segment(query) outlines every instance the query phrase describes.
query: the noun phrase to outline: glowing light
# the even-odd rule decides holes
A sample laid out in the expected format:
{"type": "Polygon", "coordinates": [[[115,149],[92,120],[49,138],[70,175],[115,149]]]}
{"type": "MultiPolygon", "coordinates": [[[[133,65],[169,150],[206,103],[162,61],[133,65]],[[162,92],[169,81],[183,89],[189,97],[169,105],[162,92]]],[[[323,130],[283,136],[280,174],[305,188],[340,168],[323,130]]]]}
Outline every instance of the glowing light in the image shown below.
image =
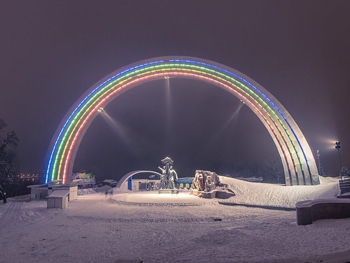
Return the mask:
{"type": "Polygon", "coordinates": [[[341,142],[335,142],[335,147],[336,149],[340,149],[341,148],[340,143],[341,142]]]}

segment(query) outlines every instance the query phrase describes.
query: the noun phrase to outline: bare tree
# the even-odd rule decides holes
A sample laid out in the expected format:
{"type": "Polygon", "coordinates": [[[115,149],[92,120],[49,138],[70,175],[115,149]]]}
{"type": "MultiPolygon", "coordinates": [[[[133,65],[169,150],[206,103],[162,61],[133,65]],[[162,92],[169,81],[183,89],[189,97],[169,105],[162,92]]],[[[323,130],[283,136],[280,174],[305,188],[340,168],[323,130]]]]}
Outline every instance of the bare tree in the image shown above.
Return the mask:
{"type": "Polygon", "coordinates": [[[283,180],[282,180],[284,176],[283,168],[281,164],[275,160],[271,160],[273,161],[267,161],[265,162],[266,166],[265,165],[265,170],[270,176],[271,177],[275,180],[276,180],[278,184],[283,183],[283,180]]]}
{"type": "Polygon", "coordinates": [[[18,166],[17,158],[16,154],[14,150],[17,147],[19,139],[14,131],[4,132],[7,125],[4,120],[0,119],[0,194],[2,195],[4,204],[6,201],[6,189],[5,191],[6,186],[9,182],[9,176],[15,173],[18,166]]]}

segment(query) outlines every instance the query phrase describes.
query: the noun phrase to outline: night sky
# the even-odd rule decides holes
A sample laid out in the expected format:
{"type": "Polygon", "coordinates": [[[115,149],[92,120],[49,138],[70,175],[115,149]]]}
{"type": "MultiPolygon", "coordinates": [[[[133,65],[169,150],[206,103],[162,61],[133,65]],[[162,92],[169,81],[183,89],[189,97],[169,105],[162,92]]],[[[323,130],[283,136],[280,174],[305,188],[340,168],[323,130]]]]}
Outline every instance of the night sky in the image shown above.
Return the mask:
{"type": "MultiPolygon", "coordinates": [[[[191,56],[215,61],[236,69],[258,82],[278,99],[294,119],[307,139],[314,154],[320,149],[322,166],[328,175],[339,174],[339,160],[334,144],[338,139],[341,143],[341,162],[350,168],[349,104],[350,94],[350,1],[233,1],[196,0],[186,1],[149,0],[145,1],[67,1],[0,1],[0,116],[20,138],[18,150],[21,172],[43,173],[45,158],[52,136],[65,114],[80,96],[95,83],[112,72],[131,63],[158,56],[191,56]]],[[[101,178],[119,178],[128,172],[140,169],[156,170],[162,158],[169,156],[175,161],[174,165],[180,176],[193,176],[194,169],[205,169],[219,172],[239,164],[270,161],[278,157],[277,149],[264,126],[251,110],[235,97],[217,87],[196,80],[170,79],[171,93],[168,101],[165,81],[160,80],[144,84],[122,94],[104,108],[115,122],[115,126],[99,115],[87,131],[78,151],[75,163],[75,171],[92,171],[101,178]]]]}

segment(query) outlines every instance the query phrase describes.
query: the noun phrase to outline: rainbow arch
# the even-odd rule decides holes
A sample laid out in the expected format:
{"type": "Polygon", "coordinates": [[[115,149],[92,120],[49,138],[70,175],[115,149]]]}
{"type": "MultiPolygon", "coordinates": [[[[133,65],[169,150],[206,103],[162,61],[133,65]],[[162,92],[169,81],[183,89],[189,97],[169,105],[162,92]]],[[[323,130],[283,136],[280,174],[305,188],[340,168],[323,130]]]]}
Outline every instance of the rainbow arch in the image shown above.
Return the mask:
{"type": "Polygon", "coordinates": [[[274,142],[280,155],[283,166],[287,185],[314,185],[319,184],[319,178],[315,161],[308,143],[296,123],[291,116],[278,100],[264,88],[253,80],[234,69],[218,63],[198,58],[173,56],[175,57],[161,57],[149,59],[132,64],[115,71],[94,85],[80,97],[68,112],[61,122],[54,135],[47,153],[44,178],[45,183],[54,180],[61,180],[66,184],[70,179],[76,154],[83,136],[91,123],[98,114],[98,109],[105,106],[123,92],[146,82],[167,77],[174,78],[190,78],[210,83],[226,90],[244,102],[257,116],[261,120],[274,142]]]}

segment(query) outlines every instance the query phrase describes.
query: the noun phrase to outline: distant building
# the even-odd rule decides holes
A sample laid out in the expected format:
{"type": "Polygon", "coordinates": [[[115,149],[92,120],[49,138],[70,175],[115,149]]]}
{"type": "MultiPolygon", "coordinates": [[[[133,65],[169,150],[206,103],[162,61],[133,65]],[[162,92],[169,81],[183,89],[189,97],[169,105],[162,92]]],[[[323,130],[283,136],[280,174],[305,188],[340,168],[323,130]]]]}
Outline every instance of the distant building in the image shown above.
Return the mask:
{"type": "Polygon", "coordinates": [[[112,187],[115,187],[116,186],[118,182],[115,180],[109,179],[104,180],[102,183],[104,185],[108,185],[112,187]]]}
{"type": "MultiPolygon", "coordinates": [[[[125,190],[138,191],[155,191],[160,189],[160,180],[158,179],[135,179],[131,177],[127,180],[121,185],[121,189],[125,190]]],[[[192,182],[194,178],[195,177],[187,177],[183,178],[178,178],[176,185],[176,188],[183,189],[190,189],[192,186],[192,182]]]]}
{"type": "Polygon", "coordinates": [[[180,189],[190,189],[192,188],[192,184],[194,177],[184,177],[182,178],[178,178],[177,183],[177,187],[180,189]]]}
{"type": "Polygon", "coordinates": [[[21,173],[17,175],[8,176],[8,178],[9,180],[18,181],[29,184],[36,184],[40,182],[41,180],[41,178],[39,174],[29,173],[21,173]]]}
{"type": "Polygon", "coordinates": [[[94,175],[91,173],[87,173],[83,172],[85,173],[74,173],[72,176],[72,182],[73,184],[78,186],[78,189],[91,188],[93,188],[96,184],[95,175],[94,175]]]}

